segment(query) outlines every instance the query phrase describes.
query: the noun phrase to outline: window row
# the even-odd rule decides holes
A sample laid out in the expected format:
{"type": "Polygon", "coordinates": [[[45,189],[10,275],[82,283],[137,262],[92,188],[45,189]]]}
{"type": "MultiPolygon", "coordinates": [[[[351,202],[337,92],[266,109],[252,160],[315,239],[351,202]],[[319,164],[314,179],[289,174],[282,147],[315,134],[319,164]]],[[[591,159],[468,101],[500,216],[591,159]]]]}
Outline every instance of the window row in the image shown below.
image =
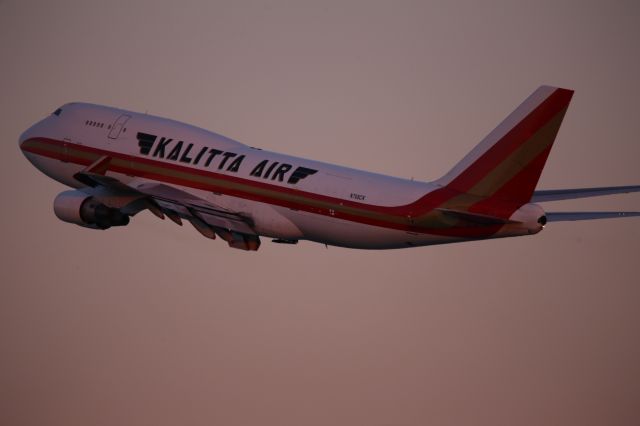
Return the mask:
{"type": "MultiPolygon", "coordinates": [[[[85,125],[90,126],[102,128],[104,127],[104,123],[94,121],[90,120],[85,121],[85,125]]],[[[109,130],[111,126],[112,125],[108,125],[109,130]]]]}

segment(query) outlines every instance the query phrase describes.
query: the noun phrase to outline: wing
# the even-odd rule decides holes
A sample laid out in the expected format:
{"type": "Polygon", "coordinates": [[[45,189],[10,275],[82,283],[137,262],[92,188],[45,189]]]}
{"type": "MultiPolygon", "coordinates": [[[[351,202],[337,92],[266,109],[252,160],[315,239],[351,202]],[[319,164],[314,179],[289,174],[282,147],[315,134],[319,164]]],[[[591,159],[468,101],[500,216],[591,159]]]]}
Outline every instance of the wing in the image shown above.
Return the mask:
{"type": "Polygon", "coordinates": [[[123,213],[132,216],[143,210],[147,209],[163,220],[165,215],[177,224],[182,226],[182,219],[187,220],[205,237],[215,239],[217,235],[227,242],[230,247],[255,251],[260,247],[260,239],[253,226],[253,221],[248,217],[240,213],[228,210],[174,187],[149,181],[137,180],[128,185],[114,178],[105,175],[111,159],[105,156],[101,158],[80,172],[75,174],[74,178],[86,186],[82,191],[93,196],[97,200],[108,207],[117,209],[123,213]]]}
{"type": "Polygon", "coordinates": [[[530,202],[542,202],[563,200],[601,196],[626,193],[636,192],[640,191],[640,185],[634,185],[630,186],[603,187],[593,188],[570,189],[548,190],[543,190],[535,191],[530,202]]]}
{"type": "Polygon", "coordinates": [[[133,184],[137,190],[149,197],[158,205],[162,212],[177,224],[181,224],[182,219],[186,219],[205,237],[215,239],[216,234],[228,243],[230,247],[248,250],[258,250],[260,243],[259,237],[253,226],[253,221],[248,217],[213,204],[174,187],[167,185],[148,182],[133,184]]]}

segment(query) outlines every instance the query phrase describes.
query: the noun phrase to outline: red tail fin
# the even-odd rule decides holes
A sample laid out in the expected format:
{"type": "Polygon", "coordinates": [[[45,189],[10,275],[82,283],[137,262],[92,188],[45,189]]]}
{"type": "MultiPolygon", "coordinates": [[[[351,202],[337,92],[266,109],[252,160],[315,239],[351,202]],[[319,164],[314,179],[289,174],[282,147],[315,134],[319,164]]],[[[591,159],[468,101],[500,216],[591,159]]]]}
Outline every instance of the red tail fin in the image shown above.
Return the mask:
{"type": "Polygon", "coordinates": [[[530,96],[448,173],[436,182],[457,192],[482,197],[484,201],[474,204],[472,210],[477,211],[484,210],[483,205],[488,206],[497,202],[522,205],[530,201],[574,91],[542,85],[530,96]]]}

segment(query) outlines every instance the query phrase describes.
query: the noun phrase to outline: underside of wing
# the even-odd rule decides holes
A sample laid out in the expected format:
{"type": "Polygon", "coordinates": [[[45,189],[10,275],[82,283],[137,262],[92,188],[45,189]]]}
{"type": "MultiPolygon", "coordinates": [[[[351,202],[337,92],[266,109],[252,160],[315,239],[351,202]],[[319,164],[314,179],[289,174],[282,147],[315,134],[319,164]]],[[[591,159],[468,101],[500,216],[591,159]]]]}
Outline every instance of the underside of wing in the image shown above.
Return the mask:
{"type": "Polygon", "coordinates": [[[636,192],[640,191],[640,185],[632,185],[630,186],[600,187],[594,188],[563,189],[555,190],[539,190],[534,192],[531,202],[543,202],[573,199],[592,197],[610,195],[636,192]]]}
{"type": "Polygon", "coordinates": [[[110,161],[110,157],[102,157],[94,163],[75,175],[75,179],[87,186],[80,190],[89,195],[98,202],[106,206],[110,209],[115,209],[124,214],[132,216],[143,210],[147,209],[163,220],[166,216],[176,223],[182,226],[182,219],[187,220],[205,237],[215,239],[217,235],[227,242],[230,247],[254,251],[260,247],[260,239],[254,228],[251,218],[218,206],[172,186],[148,181],[132,181],[129,185],[105,174],[108,169],[110,161]]]}
{"type": "Polygon", "coordinates": [[[259,235],[254,231],[252,219],[237,212],[228,210],[201,199],[179,189],[163,184],[149,183],[140,184],[135,186],[137,190],[152,198],[165,214],[176,223],[181,224],[183,218],[188,221],[203,235],[208,238],[215,239],[216,235],[222,238],[232,247],[247,250],[257,250],[260,244],[259,235]]]}

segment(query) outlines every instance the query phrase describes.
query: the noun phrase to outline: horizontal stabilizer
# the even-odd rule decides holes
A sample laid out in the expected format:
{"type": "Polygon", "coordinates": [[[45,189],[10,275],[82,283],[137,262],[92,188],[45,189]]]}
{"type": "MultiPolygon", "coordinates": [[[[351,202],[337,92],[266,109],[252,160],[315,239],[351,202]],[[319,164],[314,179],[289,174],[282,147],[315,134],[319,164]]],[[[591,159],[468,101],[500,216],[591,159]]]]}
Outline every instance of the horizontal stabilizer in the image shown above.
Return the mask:
{"type": "Polygon", "coordinates": [[[572,221],[600,219],[618,218],[640,216],[640,212],[547,212],[546,215],[547,222],[572,221]]]}
{"type": "Polygon", "coordinates": [[[630,186],[624,186],[606,187],[571,189],[549,190],[539,190],[534,192],[531,202],[540,202],[564,200],[618,194],[636,192],[640,192],[640,185],[634,185],[630,186]]]}

